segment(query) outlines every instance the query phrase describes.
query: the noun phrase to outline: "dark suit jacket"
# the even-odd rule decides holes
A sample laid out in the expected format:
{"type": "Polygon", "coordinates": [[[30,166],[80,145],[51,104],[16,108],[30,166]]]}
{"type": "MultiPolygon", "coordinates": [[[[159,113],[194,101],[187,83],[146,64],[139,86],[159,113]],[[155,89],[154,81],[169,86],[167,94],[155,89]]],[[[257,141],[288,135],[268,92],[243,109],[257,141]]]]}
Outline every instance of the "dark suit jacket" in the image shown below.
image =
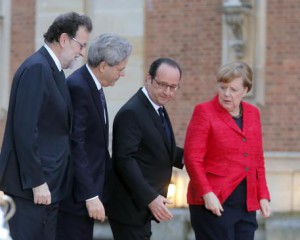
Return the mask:
{"type": "Polygon", "coordinates": [[[93,79],[86,66],[84,65],[67,78],[67,83],[70,91],[73,107],[73,130],[71,140],[71,158],[73,163],[74,175],[72,195],[60,204],[61,209],[75,214],[84,215],[88,215],[85,203],[85,200],[94,197],[98,195],[103,202],[105,199],[104,188],[105,180],[111,168],[111,160],[108,148],[108,118],[106,125],[104,119],[104,113],[99,92],[93,79]]]}
{"type": "MultiPolygon", "coordinates": [[[[172,143],[169,144],[159,116],[156,111],[142,91],[140,89],[119,111],[115,118],[113,128],[113,164],[115,177],[113,184],[111,197],[106,206],[106,212],[108,217],[125,224],[136,225],[143,225],[153,217],[147,205],[159,195],[166,196],[168,185],[170,181],[173,165],[182,168],[183,149],[176,147],[175,141],[172,129],[171,128],[172,139],[172,143]]],[[[171,125],[168,116],[166,116],[170,127],[171,125]]]]}
{"type": "Polygon", "coordinates": [[[72,108],[69,93],[65,81],[64,75],[60,74],[53,60],[46,49],[42,47],[22,64],[15,74],[12,85],[8,114],[0,160],[0,189],[9,194],[29,199],[33,198],[32,188],[47,182],[51,192],[52,202],[56,202],[62,199],[67,192],[69,180],[69,138],[71,126],[71,122],[72,108]]]}

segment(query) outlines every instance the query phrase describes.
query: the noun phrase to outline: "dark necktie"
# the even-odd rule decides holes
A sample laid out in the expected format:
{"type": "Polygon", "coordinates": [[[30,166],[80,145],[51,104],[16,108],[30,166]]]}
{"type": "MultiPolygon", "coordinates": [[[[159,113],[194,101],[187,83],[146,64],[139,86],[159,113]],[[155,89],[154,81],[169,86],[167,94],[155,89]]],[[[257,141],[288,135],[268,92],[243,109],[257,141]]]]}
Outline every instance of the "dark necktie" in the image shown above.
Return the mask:
{"type": "Polygon", "coordinates": [[[107,119],[108,121],[106,113],[107,111],[106,101],[103,89],[102,87],[99,91],[100,95],[100,97],[104,113],[105,123],[107,123],[107,119]]]}
{"type": "Polygon", "coordinates": [[[58,76],[57,83],[59,87],[59,89],[62,95],[66,102],[71,115],[72,115],[72,106],[70,94],[66,83],[65,75],[63,70],[60,70],[58,76]]]}
{"type": "Polygon", "coordinates": [[[64,79],[65,79],[65,75],[63,70],[62,69],[59,73],[61,78],[64,79]]]}
{"type": "Polygon", "coordinates": [[[169,125],[167,121],[166,120],[166,119],[163,107],[159,107],[158,109],[159,115],[161,119],[164,129],[166,133],[167,137],[169,141],[170,144],[171,142],[171,133],[169,125]]]}

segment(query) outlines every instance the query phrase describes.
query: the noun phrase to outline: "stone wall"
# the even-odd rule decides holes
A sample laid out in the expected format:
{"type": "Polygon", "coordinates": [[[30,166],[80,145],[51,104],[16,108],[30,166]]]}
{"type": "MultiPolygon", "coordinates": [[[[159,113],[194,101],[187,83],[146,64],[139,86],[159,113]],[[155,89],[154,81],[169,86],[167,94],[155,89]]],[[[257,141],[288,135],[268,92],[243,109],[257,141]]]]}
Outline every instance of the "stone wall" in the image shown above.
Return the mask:
{"type": "Polygon", "coordinates": [[[35,27],[36,21],[35,17],[36,11],[36,0],[25,0],[27,1],[19,0],[11,0],[11,46],[10,67],[10,71],[11,79],[19,66],[25,59],[35,51],[35,27]]]}
{"type": "Polygon", "coordinates": [[[180,89],[176,95],[176,100],[168,104],[167,108],[170,114],[178,144],[183,145],[187,125],[192,113],[195,104],[209,99],[214,95],[215,89],[215,70],[221,63],[222,28],[221,27],[221,1],[217,0],[201,1],[197,0],[187,1],[170,1],[150,0],[151,4],[146,10],[146,29],[145,61],[147,66],[155,59],[162,56],[176,59],[182,67],[183,71],[183,77],[180,85],[180,89]]]}
{"type": "Polygon", "coordinates": [[[299,17],[300,7],[300,1],[288,0],[283,1],[278,0],[267,1],[267,28],[266,69],[266,103],[262,110],[263,129],[265,146],[265,151],[271,151],[300,152],[300,95],[300,76],[299,72],[300,66],[300,47],[298,39],[300,39],[299,17]]]}
{"type": "MultiPolygon", "coordinates": [[[[83,1],[11,0],[11,50],[9,67],[11,79],[19,64],[42,44],[42,34],[46,31],[47,27],[59,13],[73,10],[90,15],[95,23],[93,37],[105,31],[115,31],[125,36],[133,43],[134,51],[127,68],[128,75],[113,88],[107,89],[111,123],[117,110],[143,83],[144,77],[150,63],[158,57],[166,56],[174,58],[180,63],[183,69],[183,76],[180,89],[174,102],[169,103],[167,107],[170,113],[178,143],[181,147],[184,142],[186,128],[195,104],[209,99],[215,94],[215,71],[221,63],[222,51],[222,25],[221,0],[192,0],[188,1],[172,0],[133,0],[128,2],[99,0],[83,1]]],[[[263,137],[266,155],[266,169],[272,200],[272,206],[275,211],[298,211],[300,207],[300,120],[300,73],[300,46],[298,40],[300,36],[299,20],[300,2],[292,0],[273,0],[267,2],[266,15],[267,22],[266,37],[266,45],[265,104],[260,106],[263,131],[263,137]]],[[[0,145],[2,140],[5,118],[1,117],[0,122],[0,145]]],[[[184,173],[185,177],[185,191],[188,177],[184,173]]],[[[184,190],[181,195],[185,199],[184,190]]]]}
{"type": "MultiPolygon", "coordinates": [[[[167,56],[175,58],[183,67],[183,77],[180,89],[175,100],[167,106],[173,123],[176,136],[179,144],[183,146],[186,128],[195,104],[209,99],[215,94],[215,71],[221,63],[221,54],[222,40],[221,25],[222,15],[220,10],[221,0],[200,1],[196,0],[188,1],[170,1],[148,0],[140,7],[144,9],[145,21],[144,35],[145,45],[143,45],[143,36],[134,33],[142,34],[143,26],[140,32],[135,31],[127,32],[128,36],[140,36],[132,39],[138,52],[131,67],[137,67],[140,71],[136,78],[132,72],[128,79],[134,79],[137,84],[132,86],[122,101],[128,98],[135,88],[142,85],[144,73],[154,59],[161,56],[167,56]],[[139,64],[140,58],[145,55],[145,64],[139,64]]],[[[267,3],[267,24],[266,73],[265,105],[261,106],[261,114],[263,126],[263,132],[265,151],[299,152],[300,144],[300,110],[300,77],[299,73],[300,63],[300,48],[297,40],[300,36],[298,15],[300,7],[300,2],[292,0],[283,1],[275,0],[267,3]]],[[[11,19],[12,17],[10,69],[11,77],[21,62],[35,50],[35,7],[36,0],[11,0],[11,19]]],[[[114,14],[118,15],[120,9],[111,7],[108,12],[103,11],[101,15],[111,13],[116,10],[114,14]]],[[[72,8],[64,2],[64,6],[57,4],[57,8],[63,7],[65,11],[72,8]]],[[[142,13],[134,16],[139,16],[140,22],[144,20],[142,13]]],[[[113,105],[112,119],[117,110],[113,105]]],[[[46,4],[48,1],[38,1],[39,5],[46,4]]],[[[94,31],[102,32],[102,25],[99,25],[99,29],[94,31]]],[[[38,24],[43,23],[42,18],[38,18],[38,24]]],[[[129,22],[133,29],[135,29],[133,22],[129,22]]],[[[48,3],[47,11],[52,9],[48,3]]],[[[128,9],[128,15],[133,10],[128,9]]],[[[117,106],[121,104],[118,99],[117,106]]],[[[44,16],[40,12],[38,16],[44,16]]],[[[109,29],[120,29],[107,27],[109,29]]],[[[123,84],[121,89],[125,89],[123,84]]]]}
{"type": "MultiPolygon", "coordinates": [[[[4,14],[11,17],[11,32],[10,36],[4,36],[7,38],[3,41],[10,41],[10,45],[9,66],[2,66],[9,69],[8,79],[0,79],[3,81],[9,81],[9,86],[13,76],[20,63],[24,61],[27,57],[33,53],[35,48],[35,9],[35,0],[10,0],[11,7],[10,5],[11,14],[4,14]]],[[[0,109],[0,148],[1,148],[4,129],[5,124],[6,120],[6,111],[0,109]]],[[[10,94],[2,93],[8,96],[10,94]]],[[[6,98],[6,102],[8,102],[6,98]]],[[[1,88],[0,93],[1,94],[1,88]]]]}
{"type": "MultiPolygon", "coordinates": [[[[151,4],[146,10],[146,65],[159,56],[167,56],[175,58],[183,67],[183,77],[180,90],[175,101],[167,106],[174,125],[176,136],[179,143],[183,145],[187,123],[190,118],[195,104],[209,99],[215,94],[215,72],[221,63],[222,51],[222,30],[221,26],[222,16],[221,7],[222,1],[216,0],[202,1],[198,0],[184,1],[170,1],[150,0],[151,4]]],[[[266,47],[265,104],[260,107],[262,120],[265,151],[299,152],[300,146],[300,77],[299,73],[300,63],[300,49],[298,39],[300,39],[299,22],[300,2],[292,0],[283,1],[279,0],[267,1],[266,23],[266,47]]]]}

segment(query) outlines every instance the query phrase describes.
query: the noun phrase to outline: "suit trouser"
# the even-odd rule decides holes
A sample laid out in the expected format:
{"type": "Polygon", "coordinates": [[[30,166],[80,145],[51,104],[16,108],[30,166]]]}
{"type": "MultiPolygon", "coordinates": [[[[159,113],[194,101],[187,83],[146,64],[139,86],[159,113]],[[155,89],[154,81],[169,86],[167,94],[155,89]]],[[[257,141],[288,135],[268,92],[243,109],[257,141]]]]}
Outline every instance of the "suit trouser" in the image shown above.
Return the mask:
{"type": "Polygon", "coordinates": [[[62,211],[60,210],[58,215],[57,228],[56,232],[57,232],[56,240],[92,240],[93,238],[93,234],[94,220],[88,216],[86,215],[87,216],[76,215],[68,212],[62,211]]]}
{"type": "Polygon", "coordinates": [[[248,212],[246,209],[246,182],[244,179],[238,186],[226,201],[223,205],[224,212],[221,212],[222,216],[220,217],[217,216],[210,211],[206,209],[204,205],[189,205],[192,226],[195,232],[196,240],[253,240],[255,231],[257,228],[256,211],[248,212]]]}
{"type": "Polygon", "coordinates": [[[109,218],[109,221],[111,228],[113,234],[114,240],[150,240],[152,234],[151,229],[151,220],[147,221],[145,225],[140,226],[136,226],[124,224],[109,218]]]}
{"type": "Polygon", "coordinates": [[[16,196],[12,196],[13,199],[16,205],[16,211],[13,217],[9,221],[9,226],[10,234],[13,240],[55,240],[57,218],[58,212],[58,204],[42,205],[34,204],[33,200],[24,199],[16,196]]]}

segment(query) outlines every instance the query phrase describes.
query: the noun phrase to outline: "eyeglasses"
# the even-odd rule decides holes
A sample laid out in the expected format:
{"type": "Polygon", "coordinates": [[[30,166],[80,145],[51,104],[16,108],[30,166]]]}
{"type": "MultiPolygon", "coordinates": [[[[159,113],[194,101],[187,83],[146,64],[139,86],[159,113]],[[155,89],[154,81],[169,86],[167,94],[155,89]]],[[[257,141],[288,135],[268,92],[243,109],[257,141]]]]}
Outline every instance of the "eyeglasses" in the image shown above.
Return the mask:
{"type": "Polygon", "coordinates": [[[165,83],[161,82],[158,82],[154,77],[153,79],[157,84],[159,89],[164,91],[168,89],[169,88],[171,92],[175,92],[176,91],[180,88],[179,85],[169,85],[165,83]]]}
{"type": "Polygon", "coordinates": [[[78,43],[80,47],[80,51],[82,51],[82,49],[86,47],[86,45],[79,42],[76,38],[72,37],[71,39],[78,43]]]}

